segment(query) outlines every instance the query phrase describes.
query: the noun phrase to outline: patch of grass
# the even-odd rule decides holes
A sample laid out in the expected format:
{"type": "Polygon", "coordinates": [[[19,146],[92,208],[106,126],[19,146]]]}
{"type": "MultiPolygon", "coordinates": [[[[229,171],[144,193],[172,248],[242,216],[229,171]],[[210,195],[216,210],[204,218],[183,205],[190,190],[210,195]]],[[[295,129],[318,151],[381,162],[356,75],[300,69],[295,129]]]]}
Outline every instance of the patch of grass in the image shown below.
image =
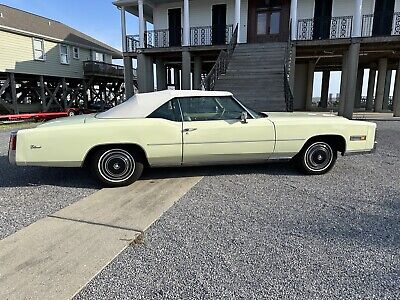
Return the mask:
{"type": "Polygon", "coordinates": [[[29,122],[22,122],[18,123],[0,123],[0,131],[8,131],[14,129],[23,129],[35,127],[39,125],[41,123],[29,122]]]}

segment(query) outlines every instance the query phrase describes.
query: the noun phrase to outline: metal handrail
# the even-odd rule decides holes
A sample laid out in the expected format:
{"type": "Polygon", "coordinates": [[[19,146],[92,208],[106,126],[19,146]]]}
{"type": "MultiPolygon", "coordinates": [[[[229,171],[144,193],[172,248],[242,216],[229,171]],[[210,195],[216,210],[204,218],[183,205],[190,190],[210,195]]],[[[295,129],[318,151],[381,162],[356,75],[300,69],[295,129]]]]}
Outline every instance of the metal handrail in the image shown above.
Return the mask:
{"type": "Polygon", "coordinates": [[[293,57],[292,56],[293,52],[292,51],[292,28],[291,23],[290,21],[289,28],[289,36],[285,54],[283,70],[284,72],[284,94],[286,107],[286,111],[289,112],[293,112],[294,110],[294,98],[292,90],[290,84],[291,66],[293,57]]]}
{"type": "Polygon", "coordinates": [[[214,90],[215,84],[217,80],[221,74],[225,74],[232,56],[237,44],[238,34],[238,26],[236,26],[229,44],[226,50],[222,50],[219,55],[213,67],[206,77],[202,81],[200,86],[202,90],[214,90]]]}

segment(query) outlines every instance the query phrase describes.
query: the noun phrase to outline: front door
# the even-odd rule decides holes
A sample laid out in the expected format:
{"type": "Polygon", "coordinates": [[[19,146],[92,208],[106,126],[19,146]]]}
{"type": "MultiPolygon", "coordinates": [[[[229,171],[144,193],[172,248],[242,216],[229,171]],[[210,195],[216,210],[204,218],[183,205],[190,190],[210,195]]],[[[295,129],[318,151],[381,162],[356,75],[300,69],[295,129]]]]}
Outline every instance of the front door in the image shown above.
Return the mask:
{"type": "Polygon", "coordinates": [[[271,41],[284,41],[288,39],[289,17],[289,0],[256,0],[251,2],[249,0],[248,17],[248,42],[253,43],[261,43],[271,41]]]}
{"type": "Polygon", "coordinates": [[[183,116],[183,165],[190,165],[216,163],[245,162],[267,160],[272,153],[275,145],[275,133],[273,124],[266,118],[252,119],[250,116],[246,123],[242,123],[240,116],[245,109],[241,106],[231,97],[195,97],[191,98],[183,98],[179,99],[183,116]]]}
{"type": "Polygon", "coordinates": [[[213,5],[212,8],[212,44],[214,45],[218,45],[225,44],[226,42],[226,4],[220,4],[218,5],[213,5]]]}
{"type": "Polygon", "coordinates": [[[315,0],[314,18],[313,31],[313,39],[316,40],[324,39],[328,39],[330,35],[331,20],[332,14],[332,0],[315,0]]]}
{"type": "Polygon", "coordinates": [[[375,36],[381,36],[390,35],[392,30],[392,26],[393,16],[394,12],[395,0],[380,0],[375,2],[375,7],[373,24],[373,28],[372,35],[375,36]]]}
{"type": "Polygon", "coordinates": [[[172,47],[177,46],[181,46],[181,11],[180,7],[175,9],[169,9],[168,12],[169,32],[169,46],[172,47]]]}

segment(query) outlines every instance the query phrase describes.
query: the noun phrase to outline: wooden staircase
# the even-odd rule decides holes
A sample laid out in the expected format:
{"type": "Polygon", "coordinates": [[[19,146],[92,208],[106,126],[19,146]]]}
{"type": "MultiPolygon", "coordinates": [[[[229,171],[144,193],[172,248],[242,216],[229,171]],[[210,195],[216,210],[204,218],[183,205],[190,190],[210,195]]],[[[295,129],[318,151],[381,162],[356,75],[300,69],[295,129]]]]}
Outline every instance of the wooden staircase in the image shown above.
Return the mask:
{"type": "Polygon", "coordinates": [[[286,111],[284,77],[284,67],[287,43],[274,42],[276,43],[250,44],[238,44],[235,49],[226,72],[220,75],[216,81],[214,90],[229,91],[233,93],[236,98],[249,107],[259,111],[286,111]]]}

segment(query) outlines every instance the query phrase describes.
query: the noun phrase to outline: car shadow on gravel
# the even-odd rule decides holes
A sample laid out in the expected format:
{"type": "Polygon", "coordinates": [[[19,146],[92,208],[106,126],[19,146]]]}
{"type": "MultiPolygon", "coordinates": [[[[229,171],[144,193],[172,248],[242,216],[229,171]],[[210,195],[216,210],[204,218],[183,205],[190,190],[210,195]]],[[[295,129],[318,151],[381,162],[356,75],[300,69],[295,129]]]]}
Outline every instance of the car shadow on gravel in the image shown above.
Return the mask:
{"type": "MultiPolygon", "coordinates": [[[[0,187],[36,186],[47,185],[68,187],[101,189],[101,185],[95,180],[87,169],[75,168],[59,168],[37,167],[20,167],[9,165],[7,156],[0,156],[0,187]]],[[[283,175],[297,176],[301,175],[291,163],[277,163],[250,164],[244,165],[228,165],[177,168],[155,168],[145,169],[142,180],[203,176],[240,175],[254,174],[283,175]]]]}
{"type": "Polygon", "coordinates": [[[0,187],[14,187],[37,186],[47,185],[64,187],[87,188],[100,189],[101,187],[87,170],[79,168],[58,168],[36,167],[19,167],[8,164],[8,157],[4,156],[0,156],[0,187]]]}

